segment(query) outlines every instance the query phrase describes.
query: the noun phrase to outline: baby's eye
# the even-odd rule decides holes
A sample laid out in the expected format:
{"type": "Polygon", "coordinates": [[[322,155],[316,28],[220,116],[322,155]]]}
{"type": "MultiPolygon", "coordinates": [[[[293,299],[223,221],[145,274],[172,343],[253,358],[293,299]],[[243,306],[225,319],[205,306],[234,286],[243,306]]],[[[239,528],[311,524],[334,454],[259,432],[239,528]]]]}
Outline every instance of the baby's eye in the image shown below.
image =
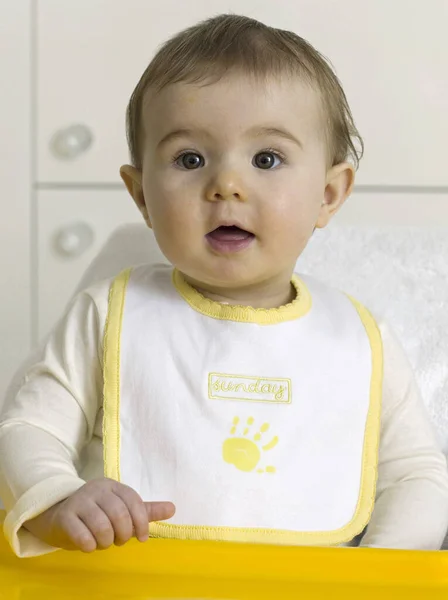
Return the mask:
{"type": "Polygon", "coordinates": [[[186,169],[191,170],[196,169],[203,166],[205,162],[203,157],[199,154],[195,152],[184,152],[179,156],[175,158],[175,164],[180,167],[186,169]]]}
{"type": "Polygon", "coordinates": [[[253,162],[254,166],[266,170],[274,168],[278,166],[284,162],[283,157],[279,153],[271,151],[262,151],[255,155],[253,162]]]}

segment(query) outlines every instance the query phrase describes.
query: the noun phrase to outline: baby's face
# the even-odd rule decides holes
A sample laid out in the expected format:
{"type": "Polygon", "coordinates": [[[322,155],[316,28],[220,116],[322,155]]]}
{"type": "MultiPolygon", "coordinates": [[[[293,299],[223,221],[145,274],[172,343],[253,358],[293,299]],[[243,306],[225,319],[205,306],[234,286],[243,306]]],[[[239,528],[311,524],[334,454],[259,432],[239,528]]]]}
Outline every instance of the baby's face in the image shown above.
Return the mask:
{"type": "Polygon", "coordinates": [[[230,288],[289,278],[316,225],[321,228],[328,220],[328,211],[321,206],[325,199],[327,178],[327,150],[318,95],[300,80],[270,80],[267,86],[237,74],[210,85],[175,84],[145,99],[143,149],[142,188],[150,223],[162,251],[172,264],[193,281],[222,288],[230,288]]]}

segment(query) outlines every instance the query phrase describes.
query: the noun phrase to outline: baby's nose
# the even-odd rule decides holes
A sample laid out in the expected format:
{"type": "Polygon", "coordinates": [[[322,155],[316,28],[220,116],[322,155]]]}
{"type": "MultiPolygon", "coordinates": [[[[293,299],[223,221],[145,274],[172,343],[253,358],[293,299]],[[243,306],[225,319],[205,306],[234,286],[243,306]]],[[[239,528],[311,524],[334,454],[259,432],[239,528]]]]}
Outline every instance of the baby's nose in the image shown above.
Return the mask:
{"type": "Polygon", "coordinates": [[[231,199],[243,202],[247,201],[247,191],[240,174],[235,171],[229,170],[225,171],[221,171],[212,178],[208,184],[206,190],[206,199],[209,201],[219,201],[231,199]]]}

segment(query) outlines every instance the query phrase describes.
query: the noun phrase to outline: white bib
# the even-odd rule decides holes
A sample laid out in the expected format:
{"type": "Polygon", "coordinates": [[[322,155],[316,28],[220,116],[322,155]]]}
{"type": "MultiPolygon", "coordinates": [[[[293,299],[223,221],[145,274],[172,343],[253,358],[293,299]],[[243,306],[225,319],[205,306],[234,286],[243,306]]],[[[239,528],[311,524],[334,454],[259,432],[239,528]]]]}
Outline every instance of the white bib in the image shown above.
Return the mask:
{"type": "Polygon", "coordinates": [[[104,342],[104,447],[105,475],[133,487],[146,501],[169,500],[176,505],[176,515],[168,522],[149,525],[152,536],[294,544],[336,545],[351,540],[367,526],[375,500],[382,380],[382,348],[380,332],[370,313],[351,298],[308,277],[292,277],[298,298],[285,307],[269,310],[230,306],[208,300],[187,284],[180,273],[165,265],[143,266],[122,273],[112,284],[104,342]]]}

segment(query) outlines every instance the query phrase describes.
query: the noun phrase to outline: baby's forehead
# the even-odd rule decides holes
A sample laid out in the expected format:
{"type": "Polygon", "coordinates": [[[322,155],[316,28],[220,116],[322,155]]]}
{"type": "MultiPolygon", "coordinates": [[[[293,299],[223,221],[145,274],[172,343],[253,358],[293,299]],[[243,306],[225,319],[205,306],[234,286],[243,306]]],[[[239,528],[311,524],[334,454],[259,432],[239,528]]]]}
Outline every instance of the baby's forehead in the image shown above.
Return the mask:
{"type": "Polygon", "coordinates": [[[217,129],[229,127],[236,133],[245,129],[269,123],[276,123],[302,129],[304,133],[311,128],[315,130],[322,122],[322,102],[319,92],[308,83],[297,77],[284,77],[257,79],[243,76],[238,74],[221,78],[217,81],[196,83],[182,82],[172,84],[160,91],[148,90],[142,108],[142,121],[146,132],[157,132],[172,127],[197,127],[217,129]]]}
{"type": "Polygon", "coordinates": [[[198,101],[208,102],[212,100],[216,103],[220,104],[231,99],[240,105],[252,104],[258,100],[265,102],[292,102],[299,107],[305,105],[317,107],[321,105],[321,95],[314,84],[309,83],[299,76],[285,75],[259,77],[236,72],[222,77],[218,79],[204,78],[197,82],[181,81],[166,86],[161,90],[155,90],[150,87],[146,90],[143,107],[148,108],[155,103],[159,105],[182,104],[187,106],[198,101]]]}

